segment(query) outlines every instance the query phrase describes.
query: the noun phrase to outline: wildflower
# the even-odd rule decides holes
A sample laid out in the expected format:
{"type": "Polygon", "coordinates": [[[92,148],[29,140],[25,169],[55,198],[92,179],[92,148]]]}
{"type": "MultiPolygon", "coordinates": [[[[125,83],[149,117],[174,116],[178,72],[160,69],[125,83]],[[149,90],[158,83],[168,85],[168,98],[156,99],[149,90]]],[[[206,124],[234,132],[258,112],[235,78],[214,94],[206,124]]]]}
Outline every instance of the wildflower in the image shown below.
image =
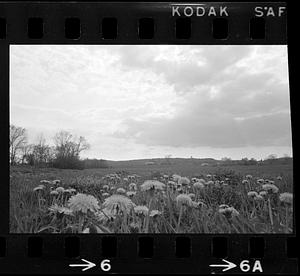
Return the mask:
{"type": "Polygon", "coordinates": [[[130,183],[129,185],[129,189],[132,190],[137,190],[137,186],[136,183],[130,183]]]}
{"type": "Polygon", "coordinates": [[[119,188],[115,191],[119,194],[125,194],[126,192],[127,191],[123,188],[119,188]]]}
{"type": "Polygon", "coordinates": [[[247,176],[246,174],[246,178],[249,180],[253,178],[252,175],[248,174],[247,176]]]}
{"type": "Polygon", "coordinates": [[[141,189],[142,191],[157,190],[163,190],[165,186],[165,184],[156,180],[147,180],[141,185],[141,189]]]}
{"type": "Polygon", "coordinates": [[[207,207],[208,206],[204,203],[200,201],[196,202],[197,201],[192,201],[192,206],[195,208],[207,207]]]}
{"type": "Polygon", "coordinates": [[[207,174],[206,177],[208,178],[212,178],[212,175],[211,174],[207,174]]]}
{"type": "Polygon", "coordinates": [[[207,182],[206,181],[206,185],[213,185],[215,183],[211,180],[207,182]]]}
{"type": "Polygon", "coordinates": [[[196,198],[195,197],[195,194],[194,193],[191,193],[187,195],[192,199],[196,198]]]}
{"type": "Polygon", "coordinates": [[[60,184],[61,182],[61,180],[55,179],[57,180],[53,180],[52,183],[55,184],[60,184]]]}
{"type": "Polygon", "coordinates": [[[254,197],[254,200],[257,201],[263,201],[264,199],[264,197],[263,196],[258,194],[258,195],[254,197]]]}
{"type": "Polygon", "coordinates": [[[184,186],[188,185],[190,182],[190,180],[186,177],[181,177],[178,181],[178,183],[184,186]]]}
{"type": "Polygon", "coordinates": [[[258,179],[257,182],[259,184],[263,184],[264,183],[264,179],[258,179]]]}
{"type": "Polygon", "coordinates": [[[55,205],[51,205],[48,209],[50,210],[50,212],[54,213],[58,213],[68,215],[73,215],[73,211],[70,209],[63,206],[58,206],[57,204],[53,204],[55,205]]]}
{"type": "Polygon", "coordinates": [[[195,189],[203,189],[205,187],[203,183],[199,181],[200,182],[195,182],[193,185],[195,189]]]}
{"type": "Polygon", "coordinates": [[[279,189],[278,188],[276,185],[272,184],[264,184],[263,186],[262,184],[262,189],[268,192],[273,193],[277,193],[279,189]]]}
{"type": "Polygon", "coordinates": [[[181,194],[177,196],[176,199],[177,205],[180,206],[184,205],[188,206],[192,206],[192,200],[188,195],[184,194],[181,194]]]}
{"type": "Polygon", "coordinates": [[[33,192],[42,190],[46,187],[44,185],[39,185],[32,190],[35,191],[33,192]]]}
{"type": "Polygon", "coordinates": [[[293,194],[288,192],[284,192],[285,193],[281,193],[279,196],[280,201],[287,204],[292,204],[293,202],[293,194]]]}
{"type": "Polygon", "coordinates": [[[194,177],[190,179],[192,180],[191,181],[194,183],[198,181],[199,180],[195,177],[194,177]]]}
{"type": "Polygon", "coordinates": [[[181,176],[177,174],[173,174],[172,177],[175,182],[177,182],[181,177],[181,176]]]}
{"type": "Polygon", "coordinates": [[[182,188],[178,188],[176,189],[178,193],[183,193],[183,189],[182,188]]]}
{"type": "Polygon", "coordinates": [[[65,189],[62,187],[57,187],[55,190],[59,193],[63,193],[65,189]]]}
{"type": "Polygon", "coordinates": [[[55,190],[54,190],[50,192],[50,195],[58,195],[59,193],[55,190]]]}
{"type": "Polygon", "coordinates": [[[163,213],[161,211],[157,210],[151,210],[149,216],[155,218],[161,215],[163,213]]]}
{"type": "Polygon", "coordinates": [[[239,215],[239,212],[233,207],[228,207],[224,208],[219,208],[219,213],[222,214],[227,218],[228,218],[228,219],[239,215]]]}
{"type": "Polygon", "coordinates": [[[51,184],[53,182],[46,180],[41,180],[40,183],[43,184],[51,184]]]}
{"type": "Polygon", "coordinates": [[[81,193],[76,194],[78,195],[74,195],[69,199],[68,204],[71,210],[75,212],[78,212],[87,213],[89,209],[92,212],[96,212],[99,208],[98,201],[94,196],[90,195],[83,194],[81,193]]]}
{"type": "Polygon", "coordinates": [[[111,213],[108,209],[104,208],[104,209],[97,211],[95,214],[96,219],[100,222],[104,222],[111,221],[115,219],[115,215],[111,213]]]}
{"type": "Polygon", "coordinates": [[[110,196],[110,194],[106,192],[104,193],[102,193],[103,198],[104,197],[106,197],[110,196]]]}
{"type": "Polygon", "coordinates": [[[250,191],[247,193],[248,197],[253,198],[259,195],[258,194],[256,191],[250,191]]]}
{"type": "Polygon", "coordinates": [[[134,212],[139,215],[142,215],[147,216],[149,211],[148,207],[139,205],[134,207],[134,212]]]}
{"type": "Polygon", "coordinates": [[[135,205],[130,199],[122,195],[115,194],[105,199],[103,206],[113,214],[117,214],[120,211],[128,213],[135,205]]]}
{"type": "Polygon", "coordinates": [[[73,188],[69,188],[69,190],[71,193],[75,193],[76,191],[77,190],[73,188]]]}
{"type": "Polygon", "coordinates": [[[281,176],[277,176],[277,180],[282,181],[282,177],[281,176]]]}
{"type": "Polygon", "coordinates": [[[223,204],[219,205],[219,208],[223,209],[224,208],[228,208],[230,207],[226,204],[223,204]]]}
{"type": "Polygon", "coordinates": [[[242,184],[248,184],[250,182],[248,180],[244,179],[243,181],[242,179],[242,184]]]}
{"type": "Polygon", "coordinates": [[[125,194],[129,197],[132,197],[137,194],[136,193],[135,191],[129,191],[125,194]]]}
{"type": "Polygon", "coordinates": [[[176,186],[176,182],[172,181],[168,181],[168,186],[169,186],[171,187],[176,186]]]}
{"type": "Polygon", "coordinates": [[[103,185],[103,189],[108,190],[109,188],[109,186],[107,185],[103,185]]]}
{"type": "Polygon", "coordinates": [[[267,192],[265,191],[261,191],[260,190],[259,195],[263,196],[263,197],[267,195],[267,192]]]}

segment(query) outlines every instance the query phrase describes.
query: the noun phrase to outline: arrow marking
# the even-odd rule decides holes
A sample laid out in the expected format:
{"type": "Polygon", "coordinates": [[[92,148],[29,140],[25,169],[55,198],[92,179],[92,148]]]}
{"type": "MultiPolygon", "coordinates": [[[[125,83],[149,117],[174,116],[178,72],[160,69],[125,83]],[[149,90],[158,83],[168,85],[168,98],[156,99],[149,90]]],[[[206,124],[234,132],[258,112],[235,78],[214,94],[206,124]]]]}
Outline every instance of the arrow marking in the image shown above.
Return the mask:
{"type": "Polygon", "coordinates": [[[97,265],[93,263],[84,259],[80,259],[86,263],[84,264],[71,264],[68,266],[73,267],[85,267],[81,270],[84,271],[96,266],[97,265]]]}
{"type": "Polygon", "coordinates": [[[223,272],[231,269],[235,268],[237,265],[231,262],[224,259],[221,260],[227,263],[225,264],[212,264],[208,266],[213,267],[224,267],[223,271],[222,269],[223,272]]]}

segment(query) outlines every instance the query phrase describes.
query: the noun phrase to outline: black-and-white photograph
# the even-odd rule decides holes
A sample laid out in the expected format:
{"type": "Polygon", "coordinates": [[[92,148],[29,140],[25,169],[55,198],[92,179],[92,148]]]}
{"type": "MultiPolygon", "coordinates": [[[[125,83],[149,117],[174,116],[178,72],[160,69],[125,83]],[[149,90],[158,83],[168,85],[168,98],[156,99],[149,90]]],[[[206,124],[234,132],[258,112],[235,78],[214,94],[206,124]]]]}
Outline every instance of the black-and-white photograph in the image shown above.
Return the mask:
{"type": "Polygon", "coordinates": [[[279,45],[207,45],[10,45],[10,82],[9,86],[10,102],[10,139],[9,143],[10,169],[10,233],[175,233],[286,234],[293,232],[293,164],[287,46],[279,45]]]}

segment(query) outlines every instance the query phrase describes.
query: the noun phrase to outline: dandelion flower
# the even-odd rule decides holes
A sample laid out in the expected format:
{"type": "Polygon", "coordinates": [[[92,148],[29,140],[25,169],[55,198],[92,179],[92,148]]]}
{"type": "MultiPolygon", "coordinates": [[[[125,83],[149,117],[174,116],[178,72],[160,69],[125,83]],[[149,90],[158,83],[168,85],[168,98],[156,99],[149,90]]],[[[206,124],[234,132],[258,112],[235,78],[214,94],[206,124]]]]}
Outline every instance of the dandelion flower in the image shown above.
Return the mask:
{"type": "Polygon", "coordinates": [[[263,184],[264,183],[264,179],[258,179],[257,182],[259,184],[263,184]]]}
{"type": "Polygon", "coordinates": [[[39,185],[33,189],[34,192],[39,191],[44,189],[45,188],[41,185],[39,185]]]}
{"type": "Polygon", "coordinates": [[[292,204],[293,202],[293,194],[288,192],[284,192],[285,193],[281,193],[279,196],[280,201],[287,204],[292,204]]]}
{"type": "Polygon", "coordinates": [[[63,193],[65,189],[62,187],[57,187],[55,190],[59,193],[63,193]]]}
{"type": "Polygon", "coordinates": [[[58,195],[59,193],[55,190],[54,190],[50,192],[50,195],[58,195]]]}
{"type": "Polygon", "coordinates": [[[192,206],[192,200],[188,195],[184,194],[181,194],[177,196],[176,199],[177,205],[180,206],[184,205],[188,206],[192,206]]]}
{"type": "Polygon", "coordinates": [[[178,183],[182,185],[182,186],[186,186],[186,185],[190,184],[190,180],[186,177],[181,177],[178,181],[178,183]]]}
{"type": "Polygon", "coordinates": [[[250,191],[247,193],[248,197],[253,198],[259,195],[258,194],[256,191],[250,191]]]}
{"type": "Polygon", "coordinates": [[[225,208],[219,208],[219,213],[224,215],[227,218],[231,218],[239,215],[239,212],[233,207],[227,207],[225,208]]]}
{"type": "Polygon", "coordinates": [[[46,180],[41,180],[40,183],[43,184],[51,184],[53,182],[46,180]]]}
{"type": "Polygon", "coordinates": [[[200,201],[196,202],[197,201],[193,201],[192,204],[193,207],[196,208],[206,207],[208,206],[204,203],[200,201]]]}
{"type": "Polygon", "coordinates": [[[208,178],[212,178],[212,175],[211,174],[207,174],[206,177],[208,178]]]}
{"type": "Polygon", "coordinates": [[[103,198],[104,197],[106,197],[110,196],[110,194],[106,192],[104,193],[102,193],[103,198]]]}
{"type": "Polygon", "coordinates": [[[130,199],[125,196],[116,194],[105,199],[103,206],[113,214],[117,214],[120,211],[128,213],[135,205],[130,199]]]}
{"type": "Polygon", "coordinates": [[[195,194],[194,193],[191,193],[187,195],[192,199],[196,198],[195,197],[195,194]]]}
{"type": "Polygon", "coordinates": [[[142,215],[147,216],[149,211],[149,209],[145,206],[137,205],[139,206],[135,206],[134,208],[134,212],[139,215],[142,215]]]}
{"type": "Polygon", "coordinates": [[[109,188],[109,186],[107,185],[103,185],[103,189],[108,190],[109,188]]]}
{"type": "Polygon", "coordinates": [[[252,175],[248,174],[247,176],[246,174],[246,178],[249,180],[253,178],[252,175]]]}
{"type": "Polygon", "coordinates": [[[174,181],[168,181],[168,185],[169,187],[173,187],[176,186],[176,182],[174,181]]]}
{"type": "Polygon", "coordinates": [[[243,181],[242,179],[242,184],[248,184],[250,182],[248,180],[244,179],[243,181]]]}
{"type": "Polygon", "coordinates": [[[203,189],[205,187],[203,183],[199,181],[200,182],[195,182],[193,185],[195,189],[203,189]]]}
{"type": "Polygon", "coordinates": [[[83,194],[81,193],[76,194],[78,195],[74,195],[69,199],[68,203],[69,207],[72,211],[77,212],[87,213],[89,209],[92,212],[96,212],[99,208],[98,201],[94,196],[90,195],[83,194]]]}
{"type": "Polygon", "coordinates": [[[229,208],[230,207],[226,204],[223,204],[219,205],[220,210],[221,209],[225,208],[229,208]]]}
{"type": "Polygon", "coordinates": [[[142,191],[157,190],[163,190],[165,188],[165,184],[156,180],[147,180],[140,186],[142,191]]]}
{"type": "Polygon", "coordinates": [[[207,185],[213,185],[215,183],[211,180],[205,183],[207,185]]]}
{"type": "Polygon", "coordinates": [[[129,191],[125,194],[129,197],[132,197],[137,194],[136,193],[135,191],[129,191]]]}
{"type": "Polygon", "coordinates": [[[265,191],[261,191],[260,190],[259,195],[263,196],[263,197],[267,195],[267,192],[265,191]]]}
{"type": "Polygon", "coordinates": [[[281,176],[277,176],[277,180],[282,181],[282,177],[281,176]]]}
{"type": "Polygon", "coordinates": [[[173,174],[172,176],[173,180],[177,182],[181,177],[181,176],[177,174],[173,174]]]}
{"type": "Polygon", "coordinates": [[[154,218],[161,215],[163,213],[161,211],[157,210],[151,210],[150,214],[149,215],[149,216],[154,218]]]}
{"type": "Polygon", "coordinates": [[[130,191],[131,190],[135,190],[133,191],[137,190],[137,186],[136,183],[130,183],[129,186],[130,191]]]}
{"type": "Polygon", "coordinates": [[[125,194],[126,192],[127,191],[123,188],[119,188],[115,191],[119,194],[125,194]]]}
{"type": "Polygon", "coordinates": [[[268,192],[273,193],[277,193],[279,189],[278,188],[276,185],[272,184],[264,184],[263,186],[262,184],[262,189],[268,192]]]}
{"type": "Polygon", "coordinates": [[[55,184],[60,184],[61,182],[61,180],[55,179],[57,180],[53,180],[52,183],[55,184]]]}
{"type": "Polygon", "coordinates": [[[253,200],[258,201],[263,201],[264,199],[265,198],[261,195],[259,194],[253,198],[255,199],[253,200]]]}

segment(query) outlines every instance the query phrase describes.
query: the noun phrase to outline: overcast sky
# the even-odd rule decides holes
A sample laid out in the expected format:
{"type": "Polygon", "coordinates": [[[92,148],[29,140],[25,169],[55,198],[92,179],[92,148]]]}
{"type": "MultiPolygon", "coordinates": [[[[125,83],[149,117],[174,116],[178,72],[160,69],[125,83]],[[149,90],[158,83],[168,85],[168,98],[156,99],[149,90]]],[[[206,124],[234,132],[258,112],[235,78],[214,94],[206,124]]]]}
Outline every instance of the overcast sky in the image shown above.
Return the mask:
{"type": "Polygon", "coordinates": [[[292,155],[287,52],[287,46],[171,46],[167,45],[133,46],[44,45],[40,46],[15,45],[10,47],[10,123],[27,128],[30,142],[34,142],[41,132],[49,142],[58,130],[68,130],[75,134],[84,136],[92,147],[83,156],[116,160],[162,157],[170,153],[172,157],[221,158],[225,156],[237,159],[244,157],[261,159],[273,153],[279,156],[286,154],[292,155]]]}

